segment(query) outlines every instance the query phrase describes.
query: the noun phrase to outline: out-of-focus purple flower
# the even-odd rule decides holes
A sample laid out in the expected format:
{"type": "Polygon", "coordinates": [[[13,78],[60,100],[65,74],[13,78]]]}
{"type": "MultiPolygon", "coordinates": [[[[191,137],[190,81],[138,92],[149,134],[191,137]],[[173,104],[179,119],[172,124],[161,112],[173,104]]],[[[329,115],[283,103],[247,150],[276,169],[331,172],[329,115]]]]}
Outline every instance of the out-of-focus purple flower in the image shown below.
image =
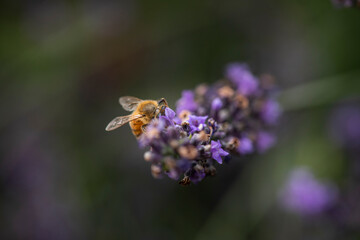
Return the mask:
{"type": "Polygon", "coordinates": [[[262,153],[266,151],[270,148],[276,143],[276,139],[274,135],[270,133],[262,131],[258,133],[256,144],[257,142],[257,148],[260,153],[262,153]]]}
{"type": "Polygon", "coordinates": [[[309,170],[305,168],[299,168],[292,172],[281,195],[281,201],[284,207],[291,211],[295,212],[299,214],[308,215],[317,214],[322,212],[328,208],[334,201],[336,198],[337,193],[334,187],[321,182],[317,180],[309,170]]]}
{"type": "Polygon", "coordinates": [[[205,122],[208,117],[209,116],[198,116],[190,115],[189,118],[188,122],[189,122],[191,130],[192,133],[198,131],[202,131],[204,128],[205,122]]]}
{"type": "Polygon", "coordinates": [[[360,6],[360,1],[358,0],[359,1],[349,0],[332,0],[332,2],[335,7],[342,8],[346,8],[360,6]]]}
{"type": "Polygon", "coordinates": [[[223,150],[221,144],[219,140],[217,141],[211,141],[211,150],[212,158],[216,160],[219,164],[223,164],[221,163],[223,162],[221,157],[229,155],[229,153],[223,150]]]}
{"type": "Polygon", "coordinates": [[[248,67],[246,64],[236,63],[232,63],[227,66],[226,71],[226,75],[237,87],[237,89],[241,94],[248,95],[254,94],[258,88],[259,83],[258,82],[257,78],[250,72],[248,67]]]}
{"type": "Polygon", "coordinates": [[[332,115],[329,126],[330,134],[332,138],[336,144],[342,147],[353,148],[360,148],[360,107],[350,105],[348,106],[336,108],[332,115]]]}
{"type": "Polygon", "coordinates": [[[239,145],[237,149],[238,152],[242,154],[249,154],[253,152],[254,148],[252,141],[249,138],[243,137],[240,141],[239,145]]]}
{"type": "Polygon", "coordinates": [[[281,115],[281,110],[280,106],[276,101],[272,99],[267,99],[263,104],[260,114],[264,122],[270,125],[276,124],[280,115],[281,115]]]}
{"type": "Polygon", "coordinates": [[[176,115],[175,113],[171,108],[167,107],[165,109],[165,116],[172,120],[174,119],[176,115]]]}
{"type": "Polygon", "coordinates": [[[213,111],[217,111],[221,109],[223,106],[223,104],[220,98],[216,98],[212,101],[211,108],[213,111]]]}
{"type": "Polygon", "coordinates": [[[159,121],[155,123],[157,124],[150,124],[147,128],[147,134],[142,134],[138,140],[139,146],[143,148],[144,147],[148,146],[150,142],[151,142],[160,137],[160,126],[159,122],[161,121],[159,121]]]}
{"type": "Polygon", "coordinates": [[[176,106],[176,113],[179,115],[183,110],[187,110],[188,111],[193,112],[197,109],[198,105],[195,101],[193,91],[189,90],[184,90],[182,93],[182,97],[177,101],[176,106]]]}

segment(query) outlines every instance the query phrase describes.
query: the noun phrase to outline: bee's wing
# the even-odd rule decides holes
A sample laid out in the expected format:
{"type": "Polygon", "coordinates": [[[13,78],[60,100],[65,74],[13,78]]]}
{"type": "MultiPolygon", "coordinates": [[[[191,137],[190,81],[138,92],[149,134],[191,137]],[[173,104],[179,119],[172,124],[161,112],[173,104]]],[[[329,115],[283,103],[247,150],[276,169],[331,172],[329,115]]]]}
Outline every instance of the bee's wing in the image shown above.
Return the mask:
{"type": "Polygon", "coordinates": [[[139,114],[135,115],[133,115],[123,116],[117,117],[110,122],[107,126],[105,130],[107,131],[111,131],[115,129],[120,127],[129,122],[137,119],[143,117],[143,115],[139,114]]]}
{"type": "Polygon", "coordinates": [[[144,101],[140,99],[135,97],[129,96],[119,97],[119,102],[125,110],[130,111],[134,111],[140,102],[144,101]]]}

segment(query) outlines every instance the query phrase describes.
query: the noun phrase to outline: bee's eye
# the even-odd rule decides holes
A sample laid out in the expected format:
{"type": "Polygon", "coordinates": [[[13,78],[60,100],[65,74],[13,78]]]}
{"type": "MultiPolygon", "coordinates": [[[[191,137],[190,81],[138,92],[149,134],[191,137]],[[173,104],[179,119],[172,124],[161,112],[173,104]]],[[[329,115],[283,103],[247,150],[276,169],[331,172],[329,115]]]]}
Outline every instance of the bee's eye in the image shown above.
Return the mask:
{"type": "Polygon", "coordinates": [[[156,110],[156,106],[152,104],[149,104],[145,105],[142,109],[142,111],[148,113],[152,113],[156,110]]]}

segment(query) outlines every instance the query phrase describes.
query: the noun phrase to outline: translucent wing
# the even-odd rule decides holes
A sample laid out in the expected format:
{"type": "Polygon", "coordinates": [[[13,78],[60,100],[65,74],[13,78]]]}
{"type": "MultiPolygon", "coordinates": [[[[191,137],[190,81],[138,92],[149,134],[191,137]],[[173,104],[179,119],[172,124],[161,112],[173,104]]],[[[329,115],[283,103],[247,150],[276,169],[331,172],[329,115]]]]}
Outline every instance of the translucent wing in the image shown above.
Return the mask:
{"type": "Polygon", "coordinates": [[[120,127],[129,122],[137,119],[143,117],[143,115],[139,114],[137,115],[133,115],[123,116],[117,117],[110,122],[107,126],[105,130],[107,131],[111,131],[115,129],[120,127]]]}
{"type": "Polygon", "coordinates": [[[130,111],[134,111],[140,102],[142,102],[142,100],[138,98],[130,96],[119,97],[119,102],[125,110],[130,111]]]}

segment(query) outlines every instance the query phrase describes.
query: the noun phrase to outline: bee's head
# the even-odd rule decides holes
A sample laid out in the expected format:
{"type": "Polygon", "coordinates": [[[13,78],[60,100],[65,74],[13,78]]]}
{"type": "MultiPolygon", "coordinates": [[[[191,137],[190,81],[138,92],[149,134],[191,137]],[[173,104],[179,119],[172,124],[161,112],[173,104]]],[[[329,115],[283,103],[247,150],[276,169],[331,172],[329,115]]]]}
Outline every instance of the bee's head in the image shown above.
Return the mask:
{"type": "Polygon", "coordinates": [[[148,116],[148,117],[152,117],[154,115],[157,108],[158,107],[154,104],[152,103],[148,103],[142,107],[142,112],[148,116]]]}

